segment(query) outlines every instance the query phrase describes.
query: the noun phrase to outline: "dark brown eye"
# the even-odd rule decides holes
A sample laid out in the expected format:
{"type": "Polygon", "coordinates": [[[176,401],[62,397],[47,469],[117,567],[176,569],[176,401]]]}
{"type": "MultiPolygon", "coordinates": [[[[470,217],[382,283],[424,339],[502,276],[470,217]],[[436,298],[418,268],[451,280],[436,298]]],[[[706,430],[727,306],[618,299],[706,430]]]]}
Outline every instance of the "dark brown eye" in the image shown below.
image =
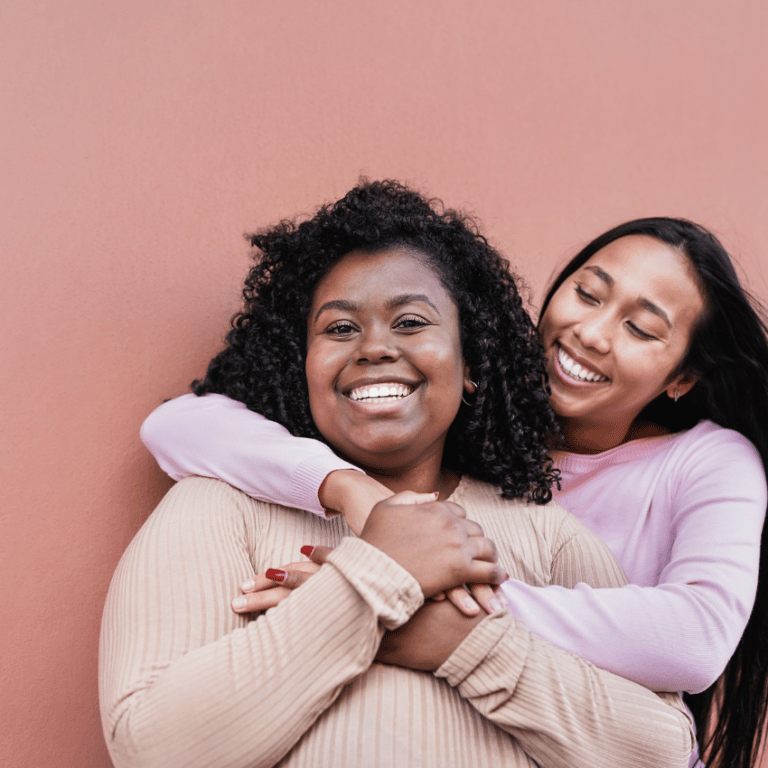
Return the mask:
{"type": "Polygon", "coordinates": [[[337,321],[329,326],[324,332],[325,334],[339,336],[352,334],[356,329],[354,325],[348,321],[337,321]]]}
{"type": "Polygon", "coordinates": [[[396,329],[407,330],[414,329],[426,326],[428,323],[421,317],[413,315],[408,315],[398,319],[394,326],[396,329]]]}

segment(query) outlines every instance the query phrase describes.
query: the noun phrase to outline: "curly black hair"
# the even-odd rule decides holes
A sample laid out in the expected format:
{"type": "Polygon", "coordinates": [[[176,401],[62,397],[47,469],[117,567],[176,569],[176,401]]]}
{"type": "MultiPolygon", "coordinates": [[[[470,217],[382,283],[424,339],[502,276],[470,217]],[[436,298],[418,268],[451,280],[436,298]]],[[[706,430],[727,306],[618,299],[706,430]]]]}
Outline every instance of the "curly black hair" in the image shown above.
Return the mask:
{"type": "Polygon", "coordinates": [[[269,229],[249,236],[256,262],[247,276],[243,292],[244,309],[233,317],[225,349],[210,362],[205,378],[192,383],[195,394],[220,393],[240,401],[250,409],[285,426],[294,435],[324,440],[311,417],[305,371],[308,315],[317,283],[341,257],[353,251],[375,253],[401,244],[420,251],[437,274],[458,308],[462,353],[478,388],[471,405],[462,404],[447,436],[442,465],[499,486],[502,496],[546,504],[551,498],[551,486],[558,478],[546,446],[558,429],[550,406],[542,350],[535,327],[527,313],[507,263],[479,232],[473,220],[394,181],[362,181],[338,202],[321,207],[313,217],[300,223],[286,220],[269,229]]]}

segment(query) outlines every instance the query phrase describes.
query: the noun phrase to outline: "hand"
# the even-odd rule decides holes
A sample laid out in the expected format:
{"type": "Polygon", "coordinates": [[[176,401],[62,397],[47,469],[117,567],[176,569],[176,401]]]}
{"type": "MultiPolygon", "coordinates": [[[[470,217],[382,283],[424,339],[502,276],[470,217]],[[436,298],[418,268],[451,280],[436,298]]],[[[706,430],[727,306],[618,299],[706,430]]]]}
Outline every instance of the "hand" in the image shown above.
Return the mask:
{"type": "Polygon", "coordinates": [[[500,584],[506,574],[496,562],[497,555],[495,546],[491,540],[484,536],[482,529],[477,523],[467,520],[463,508],[450,502],[403,503],[404,498],[420,497],[405,491],[375,505],[361,533],[361,538],[384,552],[406,569],[418,582],[426,599],[463,583],[500,584]]]}
{"type": "Polygon", "coordinates": [[[232,608],[237,614],[242,614],[265,611],[277,605],[294,590],[320,569],[319,563],[302,561],[281,566],[279,569],[270,569],[264,573],[258,575],[242,584],[241,589],[244,595],[232,600],[232,608]]]}
{"type": "Polygon", "coordinates": [[[484,617],[484,615],[471,618],[464,615],[459,611],[448,600],[440,602],[428,602],[403,626],[384,635],[376,660],[380,662],[422,671],[434,671],[442,665],[464,639],[484,617]]]}
{"type": "Polygon", "coordinates": [[[348,525],[356,535],[360,534],[371,510],[376,503],[392,496],[392,492],[383,485],[363,472],[349,469],[333,471],[326,476],[318,491],[318,498],[322,506],[329,513],[342,513],[348,525]]]}
{"type": "Polygon", "coordinates": [[[451,589],[446,593],[435,595],[432,600],[448,599],[464,614],[469,617],[474,617],[480,613],[481,607],[488,614],[504,608],[504,598],[499,589],[487,584],[470,584],[451,589]]]}

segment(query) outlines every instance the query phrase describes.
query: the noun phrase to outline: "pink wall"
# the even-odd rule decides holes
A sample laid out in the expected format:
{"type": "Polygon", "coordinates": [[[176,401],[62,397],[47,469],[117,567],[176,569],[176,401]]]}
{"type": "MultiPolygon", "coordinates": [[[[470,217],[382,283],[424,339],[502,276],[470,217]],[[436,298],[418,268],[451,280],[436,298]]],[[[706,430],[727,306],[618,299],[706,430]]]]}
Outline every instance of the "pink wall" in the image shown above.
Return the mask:
{"type": "Polygon", "coordinates": [[[241,232],[340,196],[360,175],[399,177],[479,214],[493,240],[510,254],[538,294],[555,265],[591,236],[622,219],[660,212],[691,217],[715,228],[739,256],[754,291],[768,299],[764,254],[768,237],[767,91],[768,5],[762,0],[653,0],[633,4],[602,0],[560,3],[364,1],[292,2],[166,0],[4,3],[0,36],[0,216],[4,259],[2,424],[4,488],[2,551],[0,765],[76,768],[110,765],[98,723],[95,666],[100,611],[112,570],[126,544],[168,485],[136,437],[142,418],[165,397],[181,393],[217,349],[247,263],[241,232]]]}

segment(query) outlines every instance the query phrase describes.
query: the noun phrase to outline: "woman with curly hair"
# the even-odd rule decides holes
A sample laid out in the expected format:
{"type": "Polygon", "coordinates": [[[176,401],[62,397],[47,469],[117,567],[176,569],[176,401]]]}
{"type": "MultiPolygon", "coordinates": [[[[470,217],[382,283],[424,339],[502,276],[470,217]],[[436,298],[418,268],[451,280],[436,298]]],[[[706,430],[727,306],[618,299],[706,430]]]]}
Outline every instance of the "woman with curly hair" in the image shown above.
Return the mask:
{"type": "Polygon", "coordinates": [[[396,495],[376,505],[357,538],[339,515],[328,523],[280,505],[255,501],[219,480],[191,477],[176,485],[142,527],[118,566],[105,607],[100,654],[100,688],[105,734],[115,766],[430,766],[507,765],[683,767],[694,740],[678,695],[658,694],[599,669],[537,637],[506,610],[468,619],[448,601],[423,602],[464,582],[498,584],[505,574],[533,585],[619,587],[624,577],[604,544],[560,507],[546,502],[553,474],[545,441],[555,428],[543,384],[544,369],[538,340],[502,259],[457,214],[441,213],[417,194],[393,183],[364,184],[302,225],[283,224],[255,240],[264,253],[246,280],[244,311],[235,317],[225,350],[213,360],[197,391],[258,398],[249,403],[303,437],[318,438],[396,495]],[[227,605],[243,580],[297,555],[299,548],[321,567],[273,608],[258,616],[232,613],[227,605]]]}
{"type": "MultiPolygon", "coordinates": [[[[553,496],[609,544],[634,585],[618,591],[540,589],[510,578],[502,587],[507,607],[537,634],[603,668],[659,691],[684,690],[698,727],[699,749],[708,766],[749,768],[756,762],[768,697],[768,593],[764,576],[768,545],[762,545],[766,504],[765,471],[768,461],[768,343],[760,309],[740,285],[730,258],[719,241],[702,227],[680,219],[652,218],[624,223],[592,241],[562,270],[545,300],[540,321],[554,408],[562,435],[549,446],[562,483],[553,496]]],[[[159,407],[144,424],[141,435],[164,469],[177,479],[191,473],[222,477],[251,495],[281,501],[322,515],[338,509],[358,531],[368,510],[387,491],[315,442],[299,441],[239,403],[217,394],[201,398],[188,395],[159,407]]],[[[261,592],[265,579],[249,580],[236,610],[265,609],[285,593],[281,588],[261,592]]]]}

